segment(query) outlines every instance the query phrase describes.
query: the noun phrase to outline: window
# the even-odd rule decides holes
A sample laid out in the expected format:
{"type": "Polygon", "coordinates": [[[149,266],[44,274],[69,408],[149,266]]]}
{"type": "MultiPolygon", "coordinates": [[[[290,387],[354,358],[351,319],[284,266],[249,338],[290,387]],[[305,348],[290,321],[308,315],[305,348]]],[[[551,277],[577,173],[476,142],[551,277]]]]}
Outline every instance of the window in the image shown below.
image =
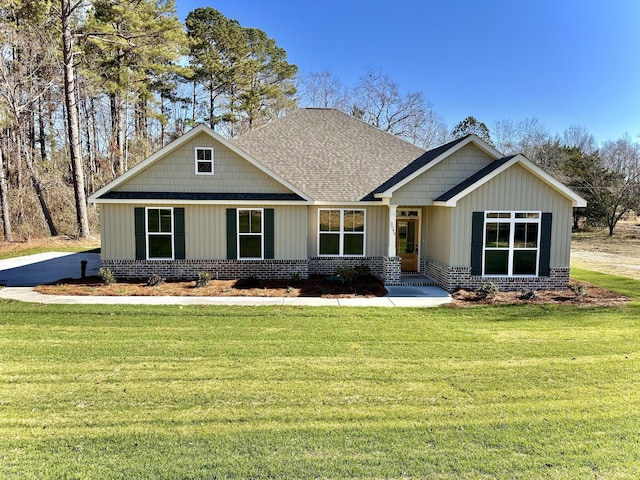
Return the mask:
{"type": "Polygon", "coordinates": [[[331,209],[321,209],[319,212],[319,231],[318,254],[321,256],[325,255],[354,256],[364,256],[365,234],[365,210],[331,209]]]}
{"type": "Polygon", "coordinates": [[[491,276],[533,276],[538,274],[541,214],[540,212],[485,212],[484,225],[484,236],[483,269],[484,275],[491,276]]]}
{"type": "Polygon", "coordinates": [[[214,175],[214,164],[213,166],[214,159],[213,148],[207,148],[199,147],[195,149],[195,173],[198,175],[214,175]]]}
{"type": "Polygon", "coordinates": [[[149,260],[158,259],[173,259],[173,208],[146,208],[146,215],[147,249],[148,255],[147,256],[149,260]]]}
{"type": "Polygon", "coordinates": [[[238,236],[237,234],[238,250],[239,253],[238,258],[243,259],[263,259],[263,209],[238,209],[237,214],[238,236]]]}

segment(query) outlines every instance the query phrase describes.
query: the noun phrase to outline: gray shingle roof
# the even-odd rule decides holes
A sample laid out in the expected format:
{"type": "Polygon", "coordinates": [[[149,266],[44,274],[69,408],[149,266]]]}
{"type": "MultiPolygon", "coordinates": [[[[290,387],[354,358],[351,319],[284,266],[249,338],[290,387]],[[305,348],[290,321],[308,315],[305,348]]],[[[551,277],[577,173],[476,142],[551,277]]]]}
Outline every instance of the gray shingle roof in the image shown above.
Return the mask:
{"type": "Polygon", "coordinates": [[[299,109],[286,116],[234,139],[232,143],[315,200],[322,201],[360,201],[397,173],[425,154],[425,150],[367,124],[343,112],[332,109],[299,109]]]}

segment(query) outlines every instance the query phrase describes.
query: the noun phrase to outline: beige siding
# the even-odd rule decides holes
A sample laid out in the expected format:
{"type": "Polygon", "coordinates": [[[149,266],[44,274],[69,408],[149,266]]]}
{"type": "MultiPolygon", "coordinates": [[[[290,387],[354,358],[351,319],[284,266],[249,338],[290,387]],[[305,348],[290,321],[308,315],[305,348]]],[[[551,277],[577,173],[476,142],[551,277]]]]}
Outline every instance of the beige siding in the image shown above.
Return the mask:
{"type": "Polygon", "coordinates": [[[307,206],[283,206],[281,207],[276,207],[274,214],[275,226],[275,259],[307,259],[307,206]]]}
{"type": "Polygon", "coordinates": [[[365,231],[366,239],[365,256],[383,256],[387,255],[388,220],[388,207],[384,206],[377,207],[331,206],[329,207],[309,207],[308,224],[309,233],[308,240],[308,248],[309,256],[316,256],[318,252],[318,211],[322,209],[366,209],[365,231]]]}
{"type": "MultiPolygon", "coordinates": [[[[187,259],[226,259],[226,207],[222,205],[185,205],[185,251],[187,259]]],[[[145,205],[121,204],[102,204],[100,208],[101,218],[102,258],[110,260],[135,260],[135,241],[134,208],[145,205]]],[[[275,259],[303,259],[307,257],[306,244],[307,206],[274,206],[275,236],[275,259]]]]}
{"type": "Polygon", "coordinates": [[[472,144],[468,144],[427,171],[393,193],[392,203],[398,205],[414,206],[421,205],[432,205],[433,199],[460,183],[493,161],[494,159],[472,144]]]}
{"type": "Polygon", "coordinates": [[[128,260],[135,260],[135,247],[134,208],[144,206],[142,205],[100,204],[100,211],[101,235],[101,258],[109,260],[117,259],[128,260]]]}
{"type": "Polygon", "coordinates": [[[498,210],[514,210],[552,212],[553,216],[550,267],[569,267],[572,214],[571,201],[518,165],[514,165],[458,202],[458,206],[452,209],[451,226],[452,235],[451,250],[451,265],[456,266],[470,265],[471,237],[471,219],[473,211],[498,210]]]}
{"type": "Polygon", "coordinates": [[[422,250],[428,257],[449,265],[451,252],[451,217],[452,209],[443,207],[430,207],[426,209],[428,213],[426,221],[426,250],[422,250]]]}
{"type": "Polygon", "coordinates": [[[290,190],[248,162],[217,142],[204,132],[193,139],[157,161],[150,167],[138,173],[128,181],[118,187],[115,191],[147,191],[200,193],[204,192],[217,193],[290,193],[290,190]],[[195,147],[214,147],[214,175],[195,175],[195,151],[195,147]]]}

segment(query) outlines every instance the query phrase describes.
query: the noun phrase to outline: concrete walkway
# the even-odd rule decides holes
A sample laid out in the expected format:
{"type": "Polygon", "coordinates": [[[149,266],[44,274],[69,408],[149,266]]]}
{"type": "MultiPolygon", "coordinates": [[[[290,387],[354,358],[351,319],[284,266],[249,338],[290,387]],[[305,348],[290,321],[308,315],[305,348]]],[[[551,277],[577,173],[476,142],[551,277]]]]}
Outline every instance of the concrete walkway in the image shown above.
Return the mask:
{"type": "Polygon", "coordinates": [[[60,304],[95,304],[118,305],[126,304],[149,305],[222,305],[233,306],[248,305],[252,306],[267,305],[376,307],[431,307],[445,304],[451,301],[451,296],[444,290],[438,287],[426,286],[387,286],[388,293],[387,297],[330,299],[313,297],[243,297],[239,296],[211,297],[142,296],[80,296],[46,295],[35,292],[33,287],[40,284],[51,283],[64,278],[80,278],[80,261],[86,259],[88,263],[86,276],[96,276],[100,263],[99,254],[71,254],[55,252],[45,253],[0,261],[0,284],[8,286],[0,290],[0,298],[35,303],[60,304]]]}

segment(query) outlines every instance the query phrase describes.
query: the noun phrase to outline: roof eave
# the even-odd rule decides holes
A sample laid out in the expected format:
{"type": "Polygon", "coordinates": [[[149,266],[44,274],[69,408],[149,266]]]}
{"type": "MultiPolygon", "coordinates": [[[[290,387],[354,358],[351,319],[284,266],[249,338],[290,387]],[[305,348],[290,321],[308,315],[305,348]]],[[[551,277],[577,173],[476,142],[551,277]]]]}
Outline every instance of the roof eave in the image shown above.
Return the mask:
{"type": "Polygon", "coordinates": [[[472,143],[496,160],[503,156],[494,148],[482,140],[475,134],[471,134],[462,141],[456,144],[432,160],[427,163],[421,168],[401,180],[385,191],[374,194],[376,198],[392,197],[393,193],[425,172],[441,162],[443,160],[469,144],[472,143]]]}
{"type": "Polygon", "coordinates": [[[444,201],[434,201],[433,206],[455,207],[458,201],[512,166],[517,163],[555,190],[570,200],[573,207],[586,207],[587,201],[568,187],[537,166],[520,154],[513,157],[513,158],[494,170],[490,173],[449,199],[444,201]]]}
{"type": "Polygon", "coordinates": [[[88,202],[94,204],[99,203],[99,197],[121,185],[140,172],[150,167],[157,161],[183,145],[202,132],[206,133],[211,137],[233,152],[238,155],[269,176],[308,202],[313,201],[310,197],[289,182],[270,170],[247,153],[231,143],[208,126],[202,124],[195,127],[171,143],[156,152],[123,174],[89,196],[88,202]]]}

